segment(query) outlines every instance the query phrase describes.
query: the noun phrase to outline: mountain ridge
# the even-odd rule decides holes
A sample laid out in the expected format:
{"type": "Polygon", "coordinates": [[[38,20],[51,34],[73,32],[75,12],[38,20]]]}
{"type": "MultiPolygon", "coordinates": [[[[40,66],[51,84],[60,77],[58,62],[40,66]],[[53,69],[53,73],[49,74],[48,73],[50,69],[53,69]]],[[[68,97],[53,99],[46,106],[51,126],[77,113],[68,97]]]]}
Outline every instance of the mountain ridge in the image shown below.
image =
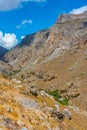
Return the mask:
{"type": "MultiPolygon", "coordinates": [[[[73,46],[73,45],[78,43],[75,43],[79,41],[79,36],[82,40],[84,36],[86,40],[86,35],[87,21],[86,23],[87,19],[85,12],[84,14],[81,14],[81,16],[77,15],[68,14],[64,15],[66,14],[60,16],[57,21],[51,28],[44,30],[42,30],[36,33],[30,34],[26,36],[23,39],[19,45],[18,45],[10,51],[5,55],[5,59],[6,61],[10,61],[11,58],[11,61],[15,59],[17,60],[24,59],[24,58],[22,57],[26,57],[25,60],[26,58],[28,59],[32,59],[29,57],[33,57],[33,55],[39,55],[37,51],[38,50],[42,53],[44,49],[43,48],[47,47],[46,48],[46,49],[50,47],[48,46],[52,46],[56,49],[57,46],[63,48],[61,49],[66,48],[70,47],[68,46],[73,46]],[[69,19],[68,21],[66,20],[70,18],[66,18],[69,16],[70,17],[75,16],[75,19],[72,18],[69,22],[69,19]],[[62,22],[62,20],[64,20],[68,22],[66,23],[67,22],[62,22]],[[28,54],[28,57],[25,56],[28,54]],[[58,38],[58,42],[57,40],[58,38]],[[20,54],[19,52],[20,50],[20,54]],[[23,54],[22,52],[23,50],[23,54]],[[29,54],[30,52],[30,56],[29,54]],[[70,24],[67,24],[68,23],[70,24]],[[42,49],[42,52],[41,50],[42,49]]],[[[48,49],[46,52],[49,51],[48,49]]]]}

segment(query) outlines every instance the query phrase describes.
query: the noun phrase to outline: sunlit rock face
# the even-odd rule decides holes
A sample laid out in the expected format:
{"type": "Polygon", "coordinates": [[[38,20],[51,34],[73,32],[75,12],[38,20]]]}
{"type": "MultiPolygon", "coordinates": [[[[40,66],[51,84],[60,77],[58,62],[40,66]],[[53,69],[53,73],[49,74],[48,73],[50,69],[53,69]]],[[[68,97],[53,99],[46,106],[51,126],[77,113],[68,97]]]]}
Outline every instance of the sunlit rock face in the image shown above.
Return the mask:
{"type": "MultiPolygon", "coordinates": [[[[56,22],[51,28],[44,30],[42,30],[36,33],[30,34],[26,36],[22,39],[21,43],[9,51],[5,56],[5,60],[9,62],[13,67],[18,68],[23,68],[31,62],[31,61],[36,63],[35,59],[37,59],[37,63],[38,62],[38,58],[42,60],[41,61],[42,63],[45,59],[47,61],[52,60],[59,56],[65,50],[67,50],[73,47],[74,46],[75,48],[76,44],[78,47],[79,45],[87,42],[87,14],[86,12],[82,14],[64,14],[60,16],[59,17],[56,22]]],[[[33,62],[32,64],[34,64],[33,62]]]]}

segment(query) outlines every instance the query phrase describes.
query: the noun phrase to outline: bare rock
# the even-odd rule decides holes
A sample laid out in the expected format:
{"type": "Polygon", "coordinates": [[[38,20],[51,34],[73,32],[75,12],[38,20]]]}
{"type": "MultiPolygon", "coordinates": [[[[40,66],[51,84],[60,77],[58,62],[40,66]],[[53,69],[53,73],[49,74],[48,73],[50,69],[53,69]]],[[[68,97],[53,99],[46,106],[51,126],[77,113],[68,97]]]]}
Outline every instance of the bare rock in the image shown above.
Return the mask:
{"type": "Polygon", "coordinates": [[[72,118],[72,117],[71,113],[68,109],[64,109],[62,112],[64,116],[66,116],[70,121],[72,118]]]}
{"type": "Polygon", "coordinates": [[[38,90],[35,88],[30,88],[30,93],[35,96],[37,97],[38,95],[38,90]]]}

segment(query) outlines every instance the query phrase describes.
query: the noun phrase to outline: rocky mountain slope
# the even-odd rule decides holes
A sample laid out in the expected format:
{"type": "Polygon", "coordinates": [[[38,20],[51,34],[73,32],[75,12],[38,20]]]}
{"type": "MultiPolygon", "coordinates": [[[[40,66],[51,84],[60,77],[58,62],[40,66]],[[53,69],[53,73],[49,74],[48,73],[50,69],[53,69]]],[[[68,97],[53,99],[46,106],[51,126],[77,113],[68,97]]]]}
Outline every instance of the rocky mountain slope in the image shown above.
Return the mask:
{"type": "Polygon", "coordinates": [[[12,79],[5,77],[7,76],[0,75],[0,129],[3,130],[45,130],[73,130],[77,129],[78,130],[86,130],[87,128],[87,113],[73,106],[64,106],[54,100],[52,96],[49,96],[46,92],[42,91],[38,91],[38,95],[37,96],[32,93],[31,94],[30,87],[32,90],[31,86],[25,86],[22,82],[17,80],[18,79],[12,79]],[[63,111],[68,111],[68,116],[65,114],[61,114],[65,112],[63,111]]]}
{"type": "Polygon", "coordinates": [[[1,117],[0,119],[2,123],[0,124],[2,129],[9,129],[16,130],[14,129],[23,130],[38,130],[36,129],[43,130],[83,130],[87,130],[87,73],[87,11],[83,14],[76,15],[70,14],[64,14],[60,16],[56,22],[51,28],[44,30],[38,32],[33,34],[28,35],[22,40],[20,44],[9,51],[5,56],[5,60],[11,68],[13,70],[8,72],[11,79],[7,79],[7,78],[2,76],[2,74],[0,78],[1,84],[0,90],[1,94],[0,100],[1,104],[0,110],[1,117]],[[67,108],[71,112],[72,116],[72,120],[71,121],[66,118],[61,122],[59,119],[60,115],[54,112],[59,107],[61,114],[62,114],[63,109],[67,108]],[[33,95],[30,90],[30,88],[34,88],[39,92],[37,97],[37,93],[33,95]],[[57,107],[56,109],[55,104],[57,107]]]}
{"type": "Polygon", "coordinates": [[[3,61],[1,59],[0,61],[0,73],[6,74],[12,71],[13,71],[11,66],[3,61]]]}
{"type": "Polygon", "coordinates": [[[8,73],[6,72],[11,71],[12,67],[6,63],[5,63],[4,59],[4,55],[9,51],[1,46],[0,47],[0,73],[8,73]]]}
{"type": "Polygon", "coordinates": [[[80,95],[74,100],[74,98],[73,98],[73,102],[86,110],[87,110],[87,106],[86,95],[84,97],[84,93],[85,95],[87,91],[87,42],[87,12],[83,13],[85,14],[76,15],[70,14],[66,15],[66,14],[60,16],[57,21],[55,25],[50,28],[46,30],[43,30],[39,32],[32,34],[28,35],[23,39],[19,45],[14,48],[5,55],[5,58],[8,63],[13,66],[14,70],[14,74],[19,78],[30,84],[36,86],[40,89],[46,89],[50,88],[59,89],[67,89],[66,96],[68,93],[68,98],[71,99],[76,95],[80,95]],[[71,97],[69,98],[69,90],[73,93],[71,97]],[[69,88],[69,84],[74,84],[70,87],[69,88]],[[72,89],[75,88],[75,90],[72,89]],[[82,102],[82,104],[79,103],[82,102]]]}
{"type": "Polygon", "coordinates": [[[6,61],[13,65],[11,66],[16,66],[16,68],[24,67],[28,64],[32,62],[32,63],[36,61],[35,60],[36,58],[38,63],[40,59],[45,62],[49,61],[59,56],[64,50],[68,50],[68,49],[73,47],[74,46],[79,46],[81,42],[85,42],[83,43],[85,44],[87,40],[87,13],[83,13],[85,14],[77,15],[70,14],[68,15],[61,15],[57,21],[55,25],[50,28],[46,30],[42,30],[42,31],[32,34],[28,35],[22,40],[20,44],[7,53],[5,56],[6,61]]]}
{"type": "Polygon", "coordinates": [[[4,55],[9,51],[1,46],[0,47],[0,60],[3,60],[4,59],[4,55]]]}

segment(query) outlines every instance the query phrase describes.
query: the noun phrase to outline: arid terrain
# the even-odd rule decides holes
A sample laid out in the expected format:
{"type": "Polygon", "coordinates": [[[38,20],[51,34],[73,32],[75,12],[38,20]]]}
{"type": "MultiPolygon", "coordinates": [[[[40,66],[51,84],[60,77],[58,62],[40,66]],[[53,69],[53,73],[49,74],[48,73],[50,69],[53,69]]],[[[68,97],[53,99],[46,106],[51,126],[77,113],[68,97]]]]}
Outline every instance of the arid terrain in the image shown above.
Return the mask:
{"type": "Polygon", "coordinates": [[[65,14],[61,15],[53,26],[48,29],[40,31],[36,33],[27,35],[24,39],[22,39],[21,43],[4,54],[3,62],[1,57],[0,66],[0,73],[1,71],[0,78],[0,130],[87,130],[87,12],[78,15],[70,14],[65,14]],[[67,109],[68,113],[71,117],[68,119],[66,115],[63,111],[67,109]]]}

